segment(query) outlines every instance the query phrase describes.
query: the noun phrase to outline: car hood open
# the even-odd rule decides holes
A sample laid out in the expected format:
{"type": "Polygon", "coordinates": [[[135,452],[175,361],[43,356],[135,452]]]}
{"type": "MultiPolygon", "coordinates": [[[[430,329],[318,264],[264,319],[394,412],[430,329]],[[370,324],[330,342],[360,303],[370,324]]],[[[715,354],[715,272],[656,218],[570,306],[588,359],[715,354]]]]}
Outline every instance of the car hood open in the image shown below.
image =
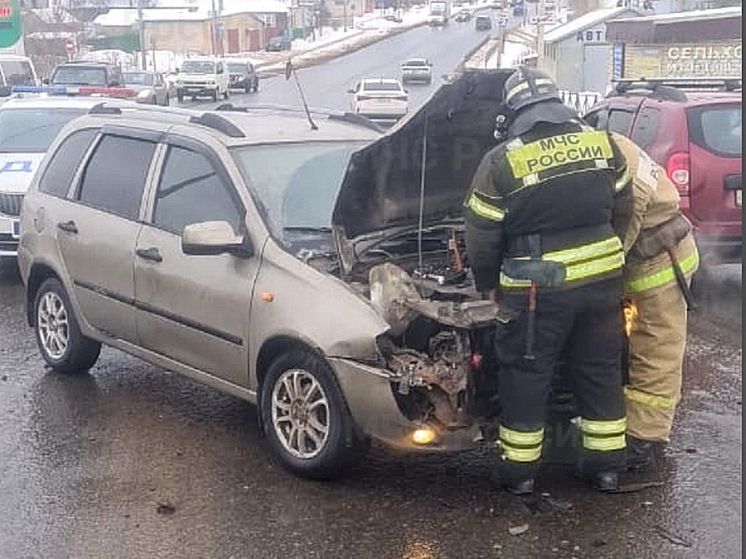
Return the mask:
{"type": "Polygon", "coordinates": [[[472,177],[485,153],[497,144],[493,136],[495,119],[502,97],[504,82],[513,70],[468,70],[442,86],[414,113],[391,129],[379,139],[354,153],[348,166],[332,216],[332,225],[343,273],[348,274],[359,257],[386,232],[411,229],[418,226],[420,217],[420,193],[424,184],[422,222],[425,227],[462,217],[462,203],[471,183],[472,177]],[[423,150],[425,157],[423,181],[423,150]]]}

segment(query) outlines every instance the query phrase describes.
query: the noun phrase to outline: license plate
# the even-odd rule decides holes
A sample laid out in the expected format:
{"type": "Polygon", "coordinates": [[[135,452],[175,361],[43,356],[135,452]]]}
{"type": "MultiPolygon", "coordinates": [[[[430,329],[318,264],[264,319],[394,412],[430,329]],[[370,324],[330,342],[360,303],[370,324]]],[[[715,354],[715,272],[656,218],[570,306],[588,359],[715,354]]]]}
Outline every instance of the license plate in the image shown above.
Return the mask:
{"type": "Polygon", "coordinates": [[[12,229],[11,234],[12,238],[18,239],[20,236],[20,221],[18,220],[13,220],[12,223],[12,229]]]}
{"type": "Polygon", "coordinates": [[[742,190],[736,190],[735,193],[735,203],[736,207],[741,207],[742,205],[742,190]]]}
{"type": "Polygon", "coordinates": [[[391,103],[391,100],[387,98],[379,98],[374,101],[379,104],[387,104],[391,103]]]}

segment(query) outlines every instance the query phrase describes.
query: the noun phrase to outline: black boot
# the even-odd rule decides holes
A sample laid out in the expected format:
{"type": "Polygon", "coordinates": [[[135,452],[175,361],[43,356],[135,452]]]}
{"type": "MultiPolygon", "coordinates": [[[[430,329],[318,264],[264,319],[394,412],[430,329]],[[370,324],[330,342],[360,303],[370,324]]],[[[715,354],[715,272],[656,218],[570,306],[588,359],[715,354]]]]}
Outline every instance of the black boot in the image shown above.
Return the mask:
{"type": "Polygon", "coordinates": [[[576,471],[576,475],[581,478],[590,483],[595,490],[603,492],[615,492],[618,488],[618,473],[620,469],[624,455],[622,451],[603,452],[582,450],[576,471]]]}
{"type": "Polygon", "coordinates": [[[661,445],[658,443],[643,440],[627,435],[627,444],[625,458],[625,464],[626,470],[635,473],[643,473],[653,468],[656,462],[656,456],[661,445]]]}
{"type": "Polygon", "coordinates": [[[534,478],[539,465],[535,463],[516,463],[505,460],[501,463],[499,473],[500,485],[511,494],[519,496],[523,496],[532,494],[534,489],[534,478]]]}

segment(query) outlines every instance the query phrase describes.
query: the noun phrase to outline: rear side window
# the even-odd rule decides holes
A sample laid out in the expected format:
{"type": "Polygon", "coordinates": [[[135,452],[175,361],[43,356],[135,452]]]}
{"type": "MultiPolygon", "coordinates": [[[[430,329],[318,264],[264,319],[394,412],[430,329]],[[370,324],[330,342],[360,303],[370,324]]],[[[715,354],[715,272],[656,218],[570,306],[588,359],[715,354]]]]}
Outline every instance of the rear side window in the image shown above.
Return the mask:
{"type": "Polygon", "coordinates": [[[138,139],[107,135],[102,138],[88,162],[78,194],[78,200],[86,205],[130,219],[137,219],[147,174],[156,146],[154,142],[138,139]]]}
{"type": "Polygon", "coordinates": [[[41,191],[55,196],[64,197],[68,192],[77,168],[97,133],[97,129],[84,129],[71,134],[62,142],[49,163],[40,181],[39,187],[41,191]]]}
{"type": "Polygon", "coordinates": [[[635,122],[634,130],[632,132],[631,139],[640,147],[645,148],[652,144],[657,137],[658,133],[660,114],[660,110],[647,107],[641,110],[635,122]]]}
{"type": "Polygon", "coordinates": [[[742,134],[741,129],[742,107],[738,105],[711,107],[700,107],[687,110],[687,117],[691,142],[718,155],[726,157],[742,157],[742,134]]]}

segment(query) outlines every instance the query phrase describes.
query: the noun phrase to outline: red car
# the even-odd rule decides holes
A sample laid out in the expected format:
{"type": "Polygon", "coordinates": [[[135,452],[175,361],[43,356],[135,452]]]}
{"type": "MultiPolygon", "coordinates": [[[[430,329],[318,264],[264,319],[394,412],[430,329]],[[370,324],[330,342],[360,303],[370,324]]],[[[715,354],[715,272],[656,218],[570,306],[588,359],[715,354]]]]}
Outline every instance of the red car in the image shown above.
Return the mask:
{"type": "Polygon", "coordinates": [[[648,152],[653,159],[662,166],[679,190],[682,210],[693,223],[703,263],[740,262],[742,246],[742,201],[741,80],[620,80],[609,95],[583,117],[592,126],[621,133],[629,137],[648,152]]]}

